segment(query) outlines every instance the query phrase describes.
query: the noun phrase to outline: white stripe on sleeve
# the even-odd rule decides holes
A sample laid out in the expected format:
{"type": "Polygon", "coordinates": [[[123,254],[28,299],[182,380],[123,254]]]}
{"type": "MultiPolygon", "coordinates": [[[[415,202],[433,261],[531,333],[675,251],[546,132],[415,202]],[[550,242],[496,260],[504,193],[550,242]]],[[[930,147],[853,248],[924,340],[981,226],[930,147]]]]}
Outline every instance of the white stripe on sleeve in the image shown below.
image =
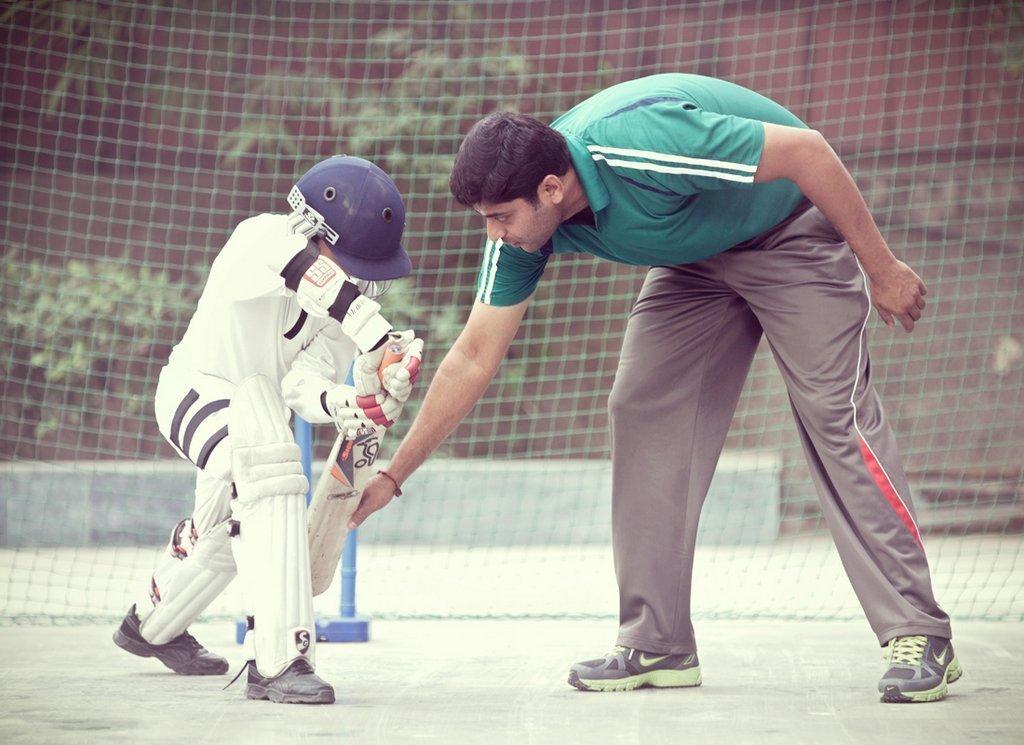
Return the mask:
{"type": "Polygon", "coordinates": [[[651,171],[670,174],[681,174],[701,176],[742,183],[753,183],[754,175],[742,175],[720,171],[713,171],[682,167],[677,167],[640,161],[630,161],[614,159],[609,159],[599,153],[592,156],[595,161],[606,161],[610,166],[638,170],[651,171]]]}
{"type": "Polygon", "coordinates": [[[484,256],[482,274],[476,298],[479,301],[483,301],[484,294],[489,280],[489,275],[491,268],[491,254],[494,243],[488,239],[485,244],[484,251],[484,256]]]}
{"type": "MultiPolygon", "coordinates": [[[[751,173],[755,173],[757,169],[756,165],[697,158],[679,155],[639,150],[593,145],[588,145],[588,150],[592,153],[603,153],[609,155],[617,155],[638,158],[643,158],[653,161],[662,161],[670,163],[678,163],[697,166],[702,166],[751,173]]],[[[594,156],[596,161],[598,156],[594,156]]]]}
{"type": "Polygon", "coordinates": [[[478,296],[478,300],[486,304],[490,304],[497,271],[497,267],[500,254],[500,249],[503,243],[501,240],[495,241],[488,240],[487,245],[489,251],[485,259],[486,265],[484,281],[480,289],[478,296]]]}

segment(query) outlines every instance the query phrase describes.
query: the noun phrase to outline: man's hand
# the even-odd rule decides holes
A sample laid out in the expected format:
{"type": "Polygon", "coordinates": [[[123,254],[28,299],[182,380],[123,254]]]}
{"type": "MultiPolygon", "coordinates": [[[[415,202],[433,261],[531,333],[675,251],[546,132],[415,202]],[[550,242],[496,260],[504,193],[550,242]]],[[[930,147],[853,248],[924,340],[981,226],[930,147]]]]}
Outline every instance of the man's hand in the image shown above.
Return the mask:
{"type": "Polygon", "coordinates": [[[870,280],[872,301],[882,319],[890,328],[894,328],[894,318],[899,321],[907,333],[912,331],[916,321],[920,320],[926,305],[924,297],[928,292],[921,278],[903,262],[896,260],[884,270],[872,275],[870,280]]]}
{"type": "Polygon", "coordinates": [[[378,474],[372,477],[364,486],[359,506],[352,515],[347,526],[350,531],[355,530],[365,521],[368,516],[386,506],[395,497],[395,487],[391,480],[378,474]]]}

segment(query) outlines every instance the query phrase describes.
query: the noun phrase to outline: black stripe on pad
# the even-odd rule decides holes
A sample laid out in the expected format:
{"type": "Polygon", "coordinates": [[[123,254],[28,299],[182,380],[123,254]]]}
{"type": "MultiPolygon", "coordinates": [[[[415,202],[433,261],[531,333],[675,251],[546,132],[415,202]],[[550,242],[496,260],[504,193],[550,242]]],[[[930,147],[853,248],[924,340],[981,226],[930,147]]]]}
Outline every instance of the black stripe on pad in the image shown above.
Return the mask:
{"type": "Polygon", "coordinates": [[[173,417],[170,430],[170,442],[181,450],[179,433],[181,425],[185,415],[190,407],[198,400],[199,396],[198,392],[194,389],[190,389],[178,406],[173,417]]]}
{"type": "Polygon", "coordinates": [[[295,338],[304,325],[308,317],[306,310],[301,310],[301,311],[296,322],[288,331],[284,333],[284,337],[290,340],[295,338]]]}
{"type": "Polygon", "coordinates": [[[206,404],[201,407],[192,418],[185,430],[181,445],[182,451],[188,455],[191,442],[198,428],[206,418],[212,414],[229,406],[229,399],[219,399],[206,404]]]}
{"type": "Polygon", "coordinates": [[[201,450],[195,463],[200,469],[204,469],[215,447],[228,436],[228,427],[226,425],[219,430],[206,442],[201,450]]]}
{"type": "Polygon", "coordinates": [[[285,266],[279,275],[285,280],[285,285],[289,290],[296,291],[303,276],[308,269],[316,261],[319,256],[319,250],[311,243],[307,243],[306,247],[294,256],[285,266]]]}

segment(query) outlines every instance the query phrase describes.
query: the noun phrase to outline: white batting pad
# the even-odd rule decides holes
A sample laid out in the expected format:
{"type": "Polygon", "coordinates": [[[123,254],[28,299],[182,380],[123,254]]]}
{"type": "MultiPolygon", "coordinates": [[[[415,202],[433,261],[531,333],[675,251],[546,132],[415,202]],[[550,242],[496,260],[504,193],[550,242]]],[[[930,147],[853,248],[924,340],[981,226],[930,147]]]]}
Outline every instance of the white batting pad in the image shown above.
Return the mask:
{"type": "Polygon", "coordinates": [[[232,442],[232,468],[237,497],[232,504],[233,517],[239,523],[232,549],[255,623],[252,634],[257,668],[264,676],[275,676],[297,657],[304,656],[314,662],[315,642],[305,500],[308,483],[301,466],[299,449],[292,438],[281,393],[267,377],[257,375],[247,379],[238,386],[229,408],[229,429],[232,442]]]}
{"type": "Polygon", "coordinates": [[[199,538],[175,572],[168,585],[160,589],[160,602],[145,616],[142,608],[137,606],[141,617],[140,632],[144,639],[153,644],[165,644],[184,632],[202,612],[230,583],[236,574],[235,563],[230,545],[228,521],[224,521],[199,538]]]}

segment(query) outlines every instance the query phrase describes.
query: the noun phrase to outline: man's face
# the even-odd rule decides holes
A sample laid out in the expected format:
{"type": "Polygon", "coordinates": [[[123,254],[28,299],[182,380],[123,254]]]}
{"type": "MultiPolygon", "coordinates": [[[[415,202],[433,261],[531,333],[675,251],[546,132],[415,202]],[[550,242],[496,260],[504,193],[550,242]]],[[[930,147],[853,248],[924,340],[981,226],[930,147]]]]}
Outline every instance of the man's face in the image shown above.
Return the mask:
{"type": "Polygon", "coordinates": [[[475,205],[474,210],[485,217],[488,238],[493,241],[501,240],[505,243],[517,246],[529,252],[537,252],[545,245],[562,221],[561,213],[559,208],[562,198],[560,188],[555,195],[543,185],[538,191],[538,199],[536,204],[531,204],[526,198],[519,198],[512,201],[493,204],[483,203],[475,205]]]}

